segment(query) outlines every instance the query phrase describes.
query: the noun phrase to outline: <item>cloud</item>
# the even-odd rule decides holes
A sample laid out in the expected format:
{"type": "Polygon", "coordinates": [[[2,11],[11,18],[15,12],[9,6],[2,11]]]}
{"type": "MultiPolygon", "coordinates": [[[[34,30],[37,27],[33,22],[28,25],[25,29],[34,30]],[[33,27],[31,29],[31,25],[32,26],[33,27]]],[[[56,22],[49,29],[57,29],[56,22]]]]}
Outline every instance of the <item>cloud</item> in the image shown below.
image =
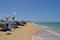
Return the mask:
{"type": "Polygon", "coordinates": [[[14,16],[16,13],[17,12],[13,12],[14,16]]]}

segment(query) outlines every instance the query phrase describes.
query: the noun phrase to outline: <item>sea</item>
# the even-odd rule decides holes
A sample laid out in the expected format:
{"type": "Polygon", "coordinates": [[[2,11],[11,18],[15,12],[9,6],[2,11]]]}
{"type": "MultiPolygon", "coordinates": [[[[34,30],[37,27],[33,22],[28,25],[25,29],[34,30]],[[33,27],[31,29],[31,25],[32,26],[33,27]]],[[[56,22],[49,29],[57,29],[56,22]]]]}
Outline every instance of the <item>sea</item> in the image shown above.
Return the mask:
{"type": "Polygon", "coordinates": [[[59,28],[60,30],[60,22],[35,22],[36,24],[49,27],[55,28],[59,28]]]}
{"type": "Polygon", "coordinates": [[[38,37],[36,36],[32,36],[32,39],[34,40],[37,39],[40,40],[38,39],[42,40],[60,40],[60,22],[34,22],[36,26],[37,24],[38,28],[39,26],[41,30],[44,30],[38,34],[37,33],[38,37]],[[44,35],[45,35],[45,36],[44,37],[44,35]],[[44,39],[44,38],[45,38],[46,39],[44,39]],[[34,38],[35,38],[35,39],[34,39],[34,38]]]}
{"type": "Polygon", "coordinates": [[[36,22],[34,23],[43,27],[47,28],[60,34],[60,22],[36,22]]]}

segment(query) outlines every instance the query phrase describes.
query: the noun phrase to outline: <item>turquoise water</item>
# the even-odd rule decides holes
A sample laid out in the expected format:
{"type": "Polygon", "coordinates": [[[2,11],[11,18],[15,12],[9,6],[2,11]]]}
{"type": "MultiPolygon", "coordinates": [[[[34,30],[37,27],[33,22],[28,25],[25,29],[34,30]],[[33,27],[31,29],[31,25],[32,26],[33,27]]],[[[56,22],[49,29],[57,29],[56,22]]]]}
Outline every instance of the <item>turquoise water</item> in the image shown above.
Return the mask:
{"type": "Polygon", "coordinates": [[[36,22],[36,24],[37,24],[49,27],[60,28],[60,22],[36,22]]]}

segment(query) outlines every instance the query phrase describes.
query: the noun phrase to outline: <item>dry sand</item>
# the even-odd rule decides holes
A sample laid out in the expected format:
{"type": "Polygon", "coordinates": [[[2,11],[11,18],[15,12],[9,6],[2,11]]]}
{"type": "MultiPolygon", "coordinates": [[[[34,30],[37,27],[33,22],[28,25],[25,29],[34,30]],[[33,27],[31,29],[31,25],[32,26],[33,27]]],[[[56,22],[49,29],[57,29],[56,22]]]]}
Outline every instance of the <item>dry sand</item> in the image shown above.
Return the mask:
{"type": "Polygon", "coordinates": [[[0,40],[31,40],[31,38],[32,36],[37,34],[37,33],[41,31],[41,29],[35,26],[35,25],[31,23],[27,23],[27,25],[23,26],[22,26],[19,28],[18,28],[15,30],[11,32],[7,31],[8,32],[1,32],[0,30],[0,40]],[[7,35],[7,33],[10,33],[10,35],[7,35]]]}

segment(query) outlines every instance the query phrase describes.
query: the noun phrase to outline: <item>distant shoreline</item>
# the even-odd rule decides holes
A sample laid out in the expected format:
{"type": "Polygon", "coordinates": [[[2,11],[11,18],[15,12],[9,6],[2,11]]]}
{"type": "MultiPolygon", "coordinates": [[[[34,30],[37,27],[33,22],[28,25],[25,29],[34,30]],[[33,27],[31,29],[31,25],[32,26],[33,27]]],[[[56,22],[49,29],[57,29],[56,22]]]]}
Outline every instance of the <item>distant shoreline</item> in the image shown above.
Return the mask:
{"type": "Polygon", "coordinates": [[[53,27],[49,27],[41,25],[34,23],[33,24],[40,28],[44,29],[48,29],[53,31],[57,31],[57,32],[60,33],[60,31],[59,32],[58,31],[60,28],[58,30],[58,28],[53,27]]]}
{"type": "Polygon", "coordinates": [[[51,28],[46,26],[42,26],[42,25],[35,24],[33,23],[36,27],[39,27],[42,31],[38,33],[36,36],[32,36],[33,40],[35,39],[41,39],[42,40],[45,39],[48,40],[48,38],[51,39],[50,37],[50,35],[52,35],[53,40],[57,39],[58,38],[60,40],[60,30],[54,28],[51,28]],[[45,37],[40,37],[46,35],[45,37]],[[46,36],[48,36],[47,38],[46,36]],[[56,36],[56,38],[54,36],[56,36]],[[41,34],[41,35],[40,35],[41,34]],[[39,35],[40,35],[40,36],[39,35]],[[46,37],[46,38],[45,37],[46,37]]]}

